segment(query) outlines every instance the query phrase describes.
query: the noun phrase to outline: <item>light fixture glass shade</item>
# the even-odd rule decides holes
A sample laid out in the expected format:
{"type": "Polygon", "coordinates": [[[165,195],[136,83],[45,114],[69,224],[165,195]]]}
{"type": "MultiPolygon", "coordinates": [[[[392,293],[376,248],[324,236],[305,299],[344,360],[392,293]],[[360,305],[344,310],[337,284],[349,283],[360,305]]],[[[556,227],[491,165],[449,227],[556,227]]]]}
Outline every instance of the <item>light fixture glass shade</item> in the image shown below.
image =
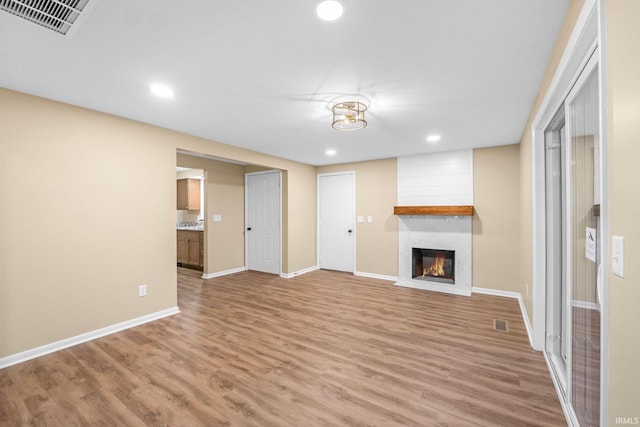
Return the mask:
{"type": "Polygon", "coordinates": [[[347,102],[342,102],[334,105],[331,109],[333,113],[333,117],[332,128],[339,130],[356,130],[361,129],[367,126],[367,122],[365,118],[365,111],[367,110],[367,106],[360,102],[356,101],[351,101],[347,102]]]}

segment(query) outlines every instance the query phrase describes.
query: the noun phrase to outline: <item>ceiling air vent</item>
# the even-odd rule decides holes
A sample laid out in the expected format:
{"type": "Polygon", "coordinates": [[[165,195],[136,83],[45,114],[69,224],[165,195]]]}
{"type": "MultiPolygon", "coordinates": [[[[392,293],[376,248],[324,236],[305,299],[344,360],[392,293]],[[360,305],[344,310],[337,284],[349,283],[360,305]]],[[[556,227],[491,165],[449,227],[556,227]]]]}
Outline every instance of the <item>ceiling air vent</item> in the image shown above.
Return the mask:
{"type": "Polygon", "coordinates": [[[47,28],[64,35],[68,32],[81,14],[89,0],[0,0],[0,9],[47,28]]]}

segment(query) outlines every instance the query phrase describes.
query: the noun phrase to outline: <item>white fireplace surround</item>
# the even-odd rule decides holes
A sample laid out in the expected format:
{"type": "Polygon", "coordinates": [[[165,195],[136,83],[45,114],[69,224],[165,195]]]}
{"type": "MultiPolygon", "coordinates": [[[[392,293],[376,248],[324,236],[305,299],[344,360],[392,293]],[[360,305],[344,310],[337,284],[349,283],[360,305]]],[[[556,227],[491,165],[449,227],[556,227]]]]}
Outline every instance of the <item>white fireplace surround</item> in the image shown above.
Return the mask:
{"type": "Polygon", "coordinates": [[[471,228],[471,217],[465,216],[399,216],[399,260],[398,279],[396,285],[469,296],[472,290],[472,280],[471,259],[472,255],[471,228]],[[447,250],[455,251],[454,284],[449,284],[420,279],[413,279],[412,248],[421,248],[447,250]]]}
{"type": "MultiPolygon", "coordinates": [[[[413,215],[398,215],[398,280],[395,285],[468,296],[472,294],[472,216],[413,215]],[[423,248],[455,251],[455,261],[454,284],[449,284],[412,278],[412,248],[423,248]]],[[[398,157],[398,206],[458,206],[473,205],[473,150],[463,150],[402,157],[398,157]]]]}

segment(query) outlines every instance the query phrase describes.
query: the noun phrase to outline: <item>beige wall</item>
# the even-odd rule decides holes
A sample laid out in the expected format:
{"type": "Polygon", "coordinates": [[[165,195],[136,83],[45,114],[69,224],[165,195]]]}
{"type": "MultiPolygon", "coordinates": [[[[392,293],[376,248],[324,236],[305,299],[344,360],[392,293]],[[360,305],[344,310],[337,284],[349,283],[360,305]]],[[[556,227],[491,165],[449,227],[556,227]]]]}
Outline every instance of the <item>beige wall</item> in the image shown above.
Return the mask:
{"type": "Polygon", "coordinates": [[[0,221],[0,357],[12,354],[103,327],[176,306],[175,231],[175,148],[166,143],[153,128],[110,116],[0,89],[0,191],[2,202],[0,221]],[[148,295],[143,298],[137,297],[137,286],[147,283],[148,295]],[[137,212],[135,218],[121,213],[137,212]]]}
{"type": "Polygon", "coordinates": [[[533,210],[532,199],[533,195],[532,166],[532,137],[531,133],[532,123],[549,88],[550,84],[584,4],[584,0],[571,0],[565,19],[558,37],[537,96],[522,137],[520,144],[520,268],[519,291],[523,296],[524,302],[530,322],[532,322],[533,304],[532,292],[533,272],[532,262],[533,258],[533,241],[532,237],[533,225],[533,210]]]}
{"type": "Polygon", "coordinates": [[[520,268],[519,245],[520,232],[519,211],[520,206],[519,163],[519,145],[514,145],[496,147],[473,150],[474,186],[473,247],[473,286],[513,292],[521,292],[519,281],[520,268]]]}
{"type": "Polygon", "coordinates": [[[177,166],[201,169],[205,171],[205,203],[204,214],[206,219],[204,235],[205,255],[204,274],[210,274],[243,267],[245,263],[244,250],[244,166],[204,158],[177,154],[177,166]],[[223,219],[219,222],[214,222],[212,216],[216,214],[220,214],[223,219]]]}
{"type": "Polygon", "coordinates": [[[397,202],[397,162],[395,158],[382,160],[317,167],[317,173],[327,173],[349,171],[355,171],[356,185],[356,216],[364,216],[365,222],[356,224],[356,271],[361,272],[396,277],[398,273],[398,224],[397,217],[393,215],[393,208],[397,202]],[[373,217],[373,223],[366,222],[368,215],[373,217]]]}
{"type": "Polygon", "coordinates": [[[625,279],[611,274],[609,280],[609,424],[615,425],[615,417],[640,417],[640,341],[637,330],[640,323],[640,273],[637,262],[640,258],[640,228],[638,217],[640,210],[637,183],[640,177],[637,160],[640,156],[640,100],[640,51],[637,43],[640,38],[640,27],[637,22],[640,17],[640,3],[636,0],[615,0],[607,2],[606,15],[606,37],[609,140],[609,222],[611,235],[624,236],[625,254],[625,279]]]}
{"type": "Polygon", "coordinates": [[[315,168],[310,167],[310,171],[305,170],[304,173],[296,173],[291,168],[283,176],[283,182],[287,184],[283,189],[283,195],[288,195],[283,204],[283,221],[287,221],[288,227],[283,230],[283,241],[289,242],[284,249],[286,263],[282,265],[285,273],[293,273],[317,264],[316,250],[317,246],[316,219],[317,215],[316,202],[316,179],[315,168]]]}
{"type": "Polygon", "coordinates": [[[175,210],[176,150],[180,149],[282,170],[290,185],[282,192],[286,195],[283,230],[284,273],[316,265],[316,175],[314,167],[116,117],[7,90],[0,88],[0,199],[0,358],[39,346],[176,306],[176,253],[175,210]],[[138,284],[148,284],[148,296],[137,298],[138,284]],[[136,221],[122,215],[123,210],[140,212],[136,221]]]}

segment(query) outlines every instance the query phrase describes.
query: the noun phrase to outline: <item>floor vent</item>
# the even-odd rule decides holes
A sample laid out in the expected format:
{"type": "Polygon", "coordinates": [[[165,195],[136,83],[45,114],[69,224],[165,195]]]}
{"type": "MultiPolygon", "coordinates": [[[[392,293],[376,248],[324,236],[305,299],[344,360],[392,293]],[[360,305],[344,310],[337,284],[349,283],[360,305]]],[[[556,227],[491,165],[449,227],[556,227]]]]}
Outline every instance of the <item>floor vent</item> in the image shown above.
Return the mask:
{"type": "Polygon", "coordinates": [[[61,34],[66,35],[83,11],[89,0],[0,0],[0,9],[47,28],[61,34]]]}
{"type": "Polygon", "coordinates": [[[494,330],[504,332],[508,332],[508,322],[504,320],[494,319],[493,324],[493,328],[494,330]]]}

